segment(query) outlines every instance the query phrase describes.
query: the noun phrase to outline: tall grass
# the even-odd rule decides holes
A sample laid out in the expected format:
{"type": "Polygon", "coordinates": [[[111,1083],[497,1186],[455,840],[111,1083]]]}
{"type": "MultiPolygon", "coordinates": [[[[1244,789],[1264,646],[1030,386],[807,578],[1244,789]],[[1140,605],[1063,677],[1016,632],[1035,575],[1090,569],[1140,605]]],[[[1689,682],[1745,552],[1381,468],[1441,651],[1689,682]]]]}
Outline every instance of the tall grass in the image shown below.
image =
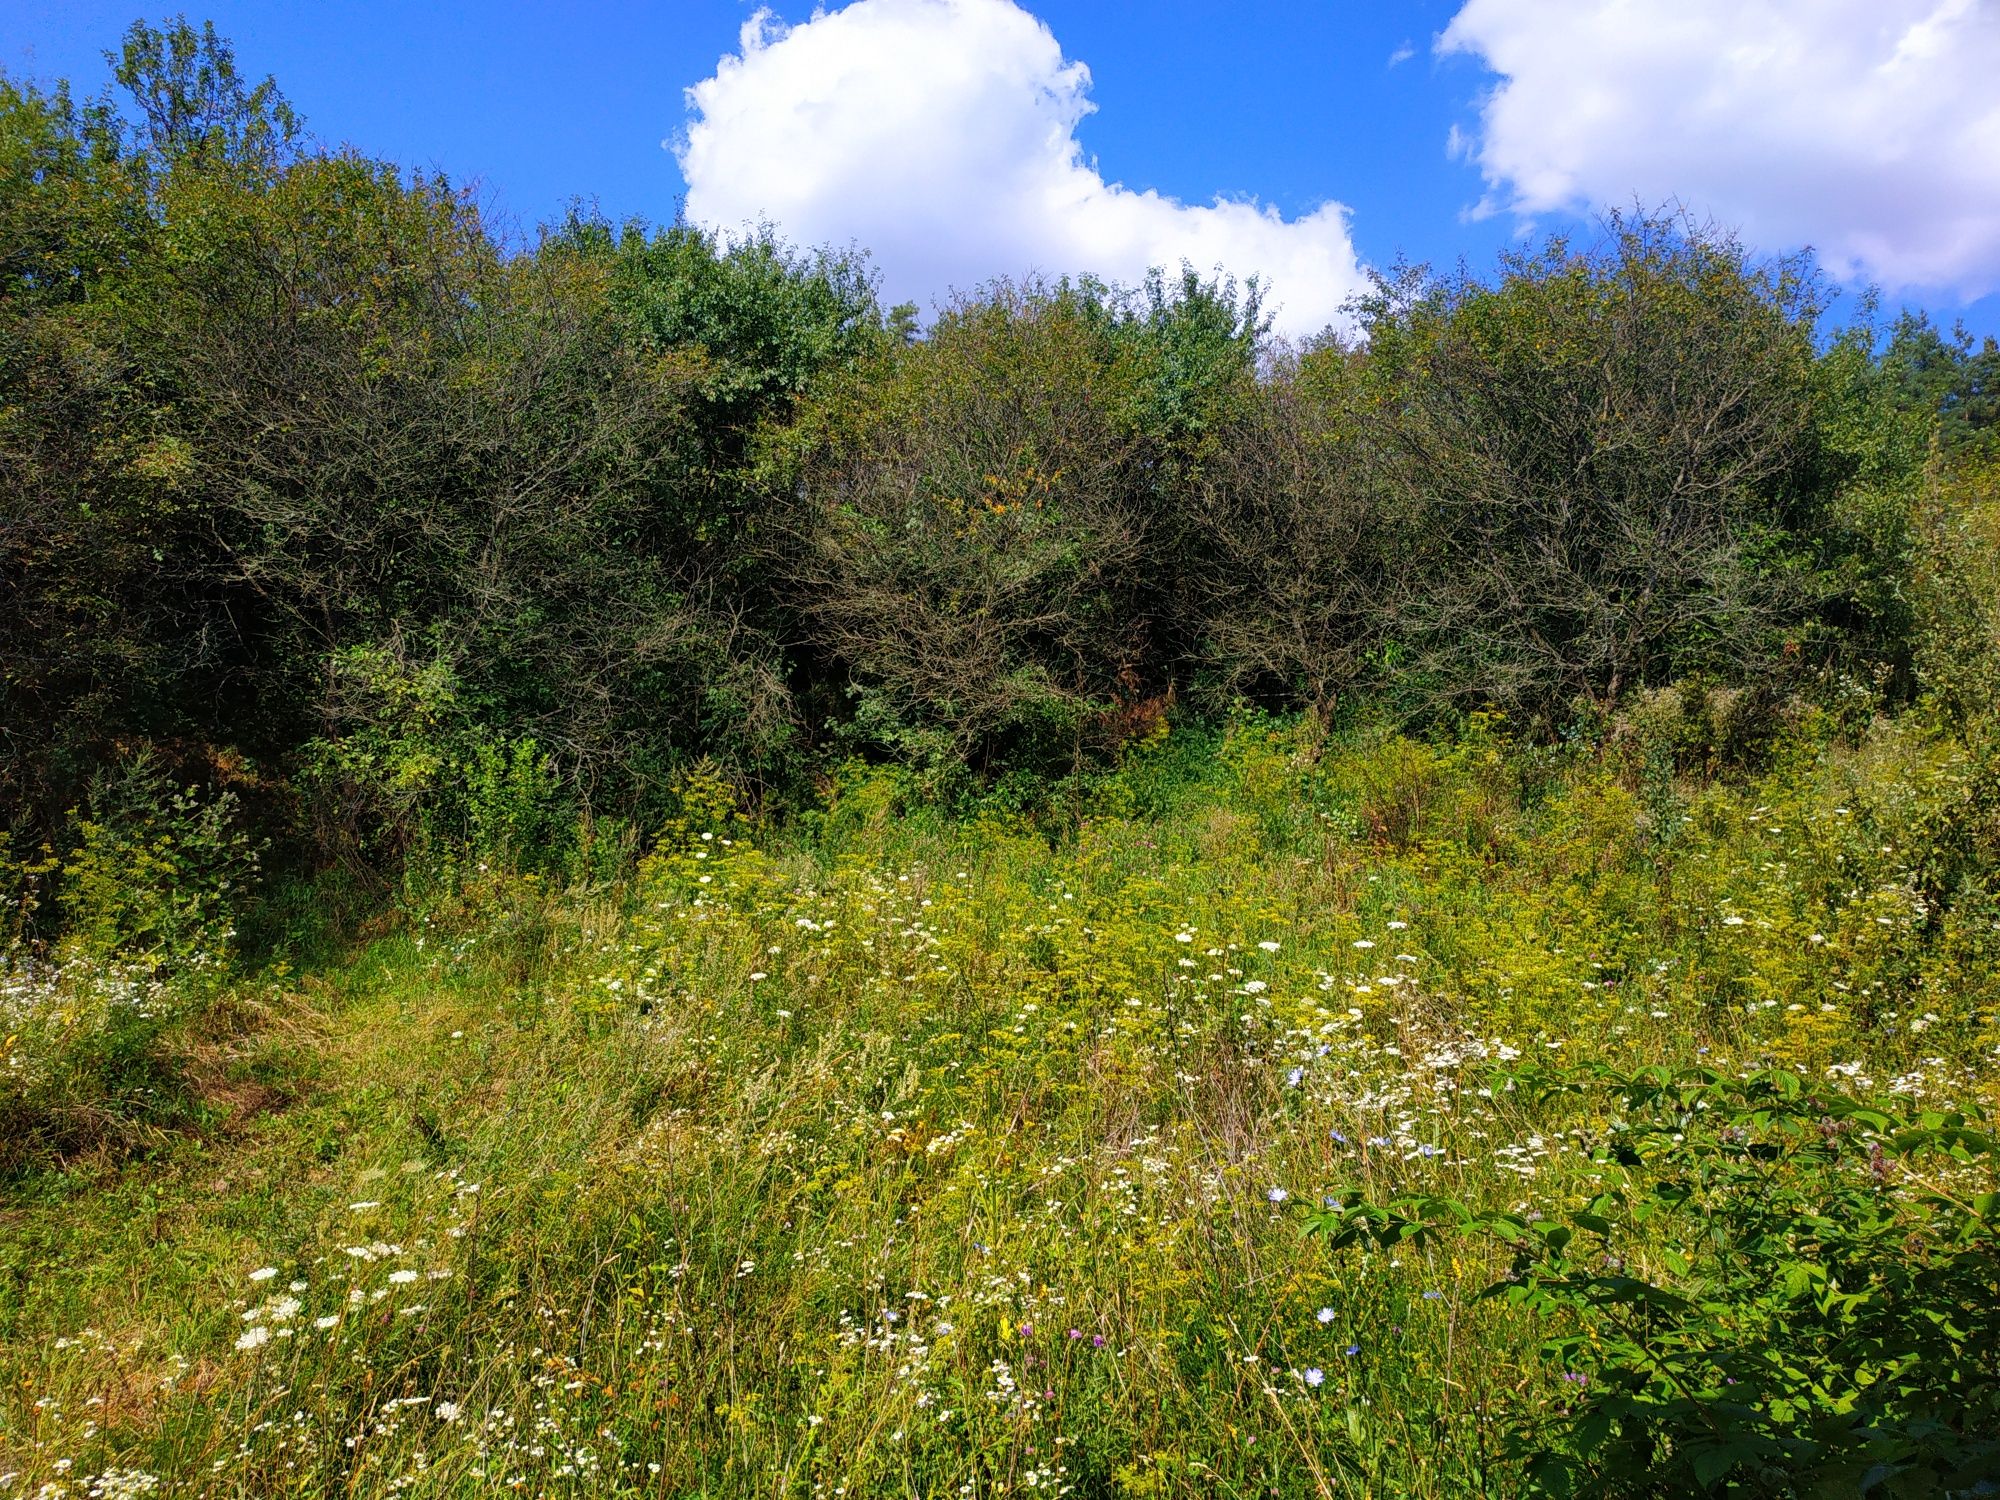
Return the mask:
{"type": "Polygon", "coordinates": [[[1549,1319],[1477,1294],[1507,1270],[1502,1249],[1468,1238],[1333,1255],[1301,1214],[1333,1192],[1437,1195],[1520,1215],[1573,1207],[1602,1187],[1603,1096],[1509,1091],[1503,1078],[1525,1064],[1769,1068],[1909,1110],[1992,1102],[1997,1056],[1991,746],[1890,725],[1851,745],[1811,720],[1792,726],[1759,776],[1708,780],[1630,737],[1562,752],[1523,750],[1487,721],[1449,744],[1251,721],[1215,742],[1160,741],[1049,824],[992,806],[927,815],[892,774],[855,773],[807,825],[761,826],[703,784],[627,880],[561,892],[495,871],[315,972],[244,978],[173,1038],[206,1110],[141,1156],[55,1152],[11,1180],[0,1242],[0,1495],[1457,1495],[1519,1492],[1529,1478],[1505,1437],[1574,1395],[1540,1353],[1549,1319]]]}

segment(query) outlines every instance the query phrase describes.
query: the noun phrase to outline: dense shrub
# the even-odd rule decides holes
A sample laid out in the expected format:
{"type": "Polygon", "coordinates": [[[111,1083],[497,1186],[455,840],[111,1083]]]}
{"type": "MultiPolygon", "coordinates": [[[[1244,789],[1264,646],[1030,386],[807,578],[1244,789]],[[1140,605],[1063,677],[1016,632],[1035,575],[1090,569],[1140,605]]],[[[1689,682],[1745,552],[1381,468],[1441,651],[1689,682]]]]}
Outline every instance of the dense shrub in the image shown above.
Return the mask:
{"type": "Polygon", "coordinates": [[[948,311],[924,341],[891,355],[881,373],[831,399],[816,418],[822,435],[802,462],[796,530],[798,602],[823,650],[854,674],[857,724],[869,738],[920,758],[945,754],[988,762],[1012,754],[1043,765],[1075,763],[1116,701],[1148,686],[1158,647],[1139,606],[1152,556],[1142,433],[1129,415],[1131,373],[1081,295],[1069,289],[1005,289],[948,311]]]}
{"type": "Polygon", "coordinates": [[[1711,1069],[1597,1070],[1496,1079],[1540,1103],[1569,1094],[1606,1096],[1613,1118],[1589,1144],[1602,1188],[1581,1208],[1494,1212],[1444,1198],[1410,1197],[1380,1206],[1353,1192],[1333,1196],[1308,1221],[1337,1251],[1361,1245],[1414,1248],[1443,1235],[1495,1241],[1512,1256],[1505,1276],[1480,1294],[1536,1314],[1552,1378],[1512,1402],[1513,1446],[1534,1493],[1640,1495],[1953,1494],[1986,1493],[2000,1477],[2000,1237],[1991,1134],[1982,1118],[1948,1110],[1907,1117],[1896,1102],[1807,1089],[1788,1069],[1731,1079],[1711,1069]]]}
{"type": "Polygon", "coordinates": [[[1327,717],[1345,691],[1380,666],[1394,629],[1391,604],[1405,562],[1397,519],[1385,504],[1356,352],[1330,344],[1272,369],[1255,396],[1230,414],[1184,487],[1186,537],[1179,560],[1206,688],[1246,694],[1279,705],[1304,705],[1327,717]]]}
{"type": "Polygon", "coordinates": [[[129,111],[10,81],[0,88],[0,609],[0,820],[21,850],[55,839],[99,772],[149,745],[185,767],[254,761],[265,783],[251,811],[296,869],[387,867],[501,825],[471,810],[500,796],[509,866],[560,867],[574,827],[652,825],[677,772],[707,757],[773,803],[797,806],[847,756],[919,767],[921,787],[1046,802],[1052,775],[1077,789],[1172,717],[1219,726],[1241,706],[1344,722],[1458,724],[1494,708],[1523,740],[1621,736],[1653,782],[1739,760],[1812,700],[1854,738],[1878,710],[1917,701],[1957,726],[1989,713],[1993,581],[1975,464],[1991,421],[1989,355],[1920,321],[1826,337],[1810,265],[1756,262],[1726,235],[1676,219],[1614,217],[1593,245],[1560,240],[1504,258],[1495,275],[1400,273],[1355,308],[1363,337],[1287,350],[1267,338],[1262,290],[1184,268],[1137,285],[995,286],[961,297],[920,334],[913,309],[882,310],[862,257],[572,215],[525,245],[507,246],[450,182],[310,141],[271,80],[252,82],[211,29],[134,26],[114,69],[129,111]]]}
{"type": "Polygon", "coordinates": [[[235,917],[257,884],[263,843],[242,826],[240,799],[230,789],[205,795],[198,786],[175,786],[160,763],[143,753],[124,764],[104,770],[95,782],[87,809],[69,824],[75,843],[61,863],[56,885],[64,916],[65,945],[104,961],[119,959],[154,972],[225,967],[235,944],[235,917]]]}
{"type": "Polygon", "coordinates": [[[1585,249],[1562,240],[1504,259],[1499,277],[1386,281],[1362,310],[1381,421],[1382,483],[1404,547],[1392,609],[1406,691],[1453,704],[1495,703],[1518,715],[1557,721],[1573,702],[1611,706],[1629,689],[1705,669],[1746,681],[1781,672],[1818,603],[1805,541],[1837,478],[1817,462],[1813,374],[1816,285],[1794,265],[1756,266],[1731,240],[1680,224],[1612,219],[1602,244],[1585,249]]]}

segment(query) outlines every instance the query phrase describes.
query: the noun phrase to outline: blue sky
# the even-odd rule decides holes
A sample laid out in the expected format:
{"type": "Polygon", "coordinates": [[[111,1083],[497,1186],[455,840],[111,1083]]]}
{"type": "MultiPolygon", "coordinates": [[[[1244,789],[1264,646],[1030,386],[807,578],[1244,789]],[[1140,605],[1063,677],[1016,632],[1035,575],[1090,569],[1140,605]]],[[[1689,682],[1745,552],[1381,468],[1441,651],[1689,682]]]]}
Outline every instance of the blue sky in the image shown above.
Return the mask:
{"type": "MultiPolygon", "coordinates": [[[[527,228],[581,194],[613,216],[671,220],[681,205],[722,229],[764,215],[809,242],[858,240],[876,250],[891,291],[928,299],[996,272],[1129,269],[1179,252],[1271,276],[1296,332],[1318,324],[1365,268],[1408,258],[1482,265],[1525,228],[1574,228],[1596,203],[1681,197],[1775,251],[1811,240],[1851,286],[1884,282],[1889,304],[1912,301],[2000,334],[2000,125],[1989,80],[2000,75],[2000,20],[1979,0],[1414,0],[1399,4],[1072,0],[866,0],[817,22],[811,4],[775,4],[773,20],[746,38],[752,7],[737,0],[664,0],[652,5],[218,4],[201,9],[234,41],[246,72],[273,72],[318,136],[480,184],[488,205],[527,228]],[[1277,212],[1211,211],[1218,197],[1277,212]],[[683,90],[709,81],[693,110],[683,90]]],[[[136,12],[131,2],[9,0],[0,61],[11,73],[96,87],[107,75],[101,56],[136,12]]]]}

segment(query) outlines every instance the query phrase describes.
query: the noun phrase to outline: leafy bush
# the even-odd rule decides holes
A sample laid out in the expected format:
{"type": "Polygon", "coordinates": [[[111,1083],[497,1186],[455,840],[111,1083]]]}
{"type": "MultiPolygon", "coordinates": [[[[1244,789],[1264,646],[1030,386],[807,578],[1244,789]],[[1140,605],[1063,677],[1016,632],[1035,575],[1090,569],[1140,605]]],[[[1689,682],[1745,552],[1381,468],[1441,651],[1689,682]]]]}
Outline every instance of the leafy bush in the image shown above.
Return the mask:
{"type": "Polygon", "coordinates": [[[1992,646],[2000,636],[2000,463],[1991,462],[1937,475],[1915,523],[1924,540],[1914,569],[1915,665],[1923,693],[1944,721],[1962,726],[1991,715],[2000,707],[2000,654],[1992,646]]]}
{"type": "Polygon", "coordinates": [[[1001,289],[985,301],[963,303],[942,318],[929,339],[896,355],[872,383],[844,393],[811,418],[815,440],[801,466],[794,595],[822,646],[854,674],[857,726],[866,739],[916,759],[1016,757],[1024,765],[1073,766],[1113,704],[1142,690],[1154,647],[1139,605],[1147,556],[1148,519],[1140,437],[1129,415],[1131,375],[1090,302],[1072,289],[1001,289]]]}
{"type": "Polygon", "coordinates": [[[1729,237],[1666,220],[1613,218],[1601,245],[1581,248],[1557,237],[1537,252],[1506,257],[1497,279],[1411,277],[1385,283],[1361,308],[1370,346],[1365,378],[1378,411],[1371,453],[1387,519],[1404,542],[1397,597],[1385,603],[1411,675],[1400,686],[1413,705],[1493,702],[1524,722],[1557,723],[1579,700],[1605,710],[1629,690],[1705,669],[1748,681],[1781,673],[1820,600],[1806,533],[1815,528],[1842,475],[1821,460],[1812,340],[1819,288],[1800,265],[1755,265],[1729,237]]]}
{"type": "Polygon", "coordinates": [[[1217,690],[1249,693],[1266,703],[1305,705],[1329,719],[1340,696],[1375,668],[1392,630],[1392,585],[1406,538],[1398,534],[1374,473],[1360,357],[1336,345],[1278,363],[1252,399],[1236,405],[1185,482],[1188,534],[1176,559],[1200,657],[1217,690]]]}
{"type": "Polygon", "coordinates": [[[202,1009],[233,969],[238,922],[257,893],[265,844],[247,830],[236,793],[175,784],[157,756],[144,750],[97,777],[88,806],[70,819],[63,841],[21,859],[0,839],[0,876],[11,892],[0,913],[0,1173],[98,1148],[125,1150],[143,1144],[191,1108],[174,1031],[202,1009]],[[51,942],[48,923],[35,924],[36,908],[45,902],[61,914],[51,942]]]}
{"type": "Polygon", "coordinates": [[[344,710],[343,733],[314,743],[310,771],[323,846],[359,859],[376,870],[398,867],[412,895],[455,891],[468,873],[535,874],[564,873],[586,836],[573,790],[558,776],[553,760],[532,738],[502,739],[467,710],[455,667],[444,658],[414,663],[394,651],[363,649],[341,653],[333,666],[344,710]]]}
{"type": "Polygon", "coordinates": [[[237,918],[256,887],[264,845],[242,826],[241,802],[233,791],[174,785],[158,760],[144,752],[98,777],[87,812],[73,820],[75,847],[63,859],[59,875],[68,946],[98,959],[178,973],[223,968],[233,952],[237,918]]]}
{"type": "Polygon", "coordinates": [[[1559,1495],[1987,1494],[2000,1483],[2000,1212],[1992,1134],[1978,1113],[1930,1110],[1909,1119],[1890,1103],[1808,1088],[1784,1069],[1731,1078],[1711,1069],[1599,1069],[1511,1075],[1503,1085],[1537,1104],[1575,1094],[1610,1103],[1614,1118],[1589,1141],[1602,1189],[1580,1209],[1534,1212],[1482,1210],[1450,1198],[1416,1195],[1377,1204],[1350,1189],[1307,1216],[1332,1247],[1417,1245],[1445,1235],[1489,1242],[1512,1256],[1508,1272],[1481,1295],[1535,1315],[1554,1379],[1511,1410],[1512,1442],[1536,1491],[1559,1495]]]}
{"type": "Polygon", "coordinates": [[[61,863],[49,845],[17,851],[15,838],[5,830],[0,830],[0,952],[27,948],[37,932],[37,913],[41,910],[49,886],[61,863]]]}

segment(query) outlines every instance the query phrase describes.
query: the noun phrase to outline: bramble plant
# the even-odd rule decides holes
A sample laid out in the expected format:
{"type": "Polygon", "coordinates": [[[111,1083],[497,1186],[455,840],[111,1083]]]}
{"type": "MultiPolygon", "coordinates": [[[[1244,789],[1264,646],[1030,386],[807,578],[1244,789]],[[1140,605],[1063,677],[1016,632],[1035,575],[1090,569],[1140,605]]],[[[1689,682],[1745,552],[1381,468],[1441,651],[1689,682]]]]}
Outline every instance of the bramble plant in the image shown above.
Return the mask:
{"type": "Polygon", "coordinates": [[[1334,1249],[1414,1247],[1442,1237],[1491,1242],[1512,1257],[1505,1275],[1479,1295],[1531,1313],[1548,1332],[1540,1348],[1556,1377],[1523,1394],[1508,1411],[1511,1446],[1534,1490],[1555,1495],[1985,1494],[2000,1489],[2000,1210],[1993,1137],[1982,1115],[1958,1110],[1900,1114],[1899,1105],[1806,1086],[1788,1069],[1730,1077],[1710,1068],[1654,1067],[1627,1074],[1599,1067],[1497,1074],[1491,1084],[1542,1108],[1601,1100],[1613,1116],[1588,1142],[1600,1189],[1577,1210],[1489,1211],[1446,1196],[1406,1195],[1377,1204],[1355,1189],[1332,1194],[1305,1222],[1334,1249]]]}

